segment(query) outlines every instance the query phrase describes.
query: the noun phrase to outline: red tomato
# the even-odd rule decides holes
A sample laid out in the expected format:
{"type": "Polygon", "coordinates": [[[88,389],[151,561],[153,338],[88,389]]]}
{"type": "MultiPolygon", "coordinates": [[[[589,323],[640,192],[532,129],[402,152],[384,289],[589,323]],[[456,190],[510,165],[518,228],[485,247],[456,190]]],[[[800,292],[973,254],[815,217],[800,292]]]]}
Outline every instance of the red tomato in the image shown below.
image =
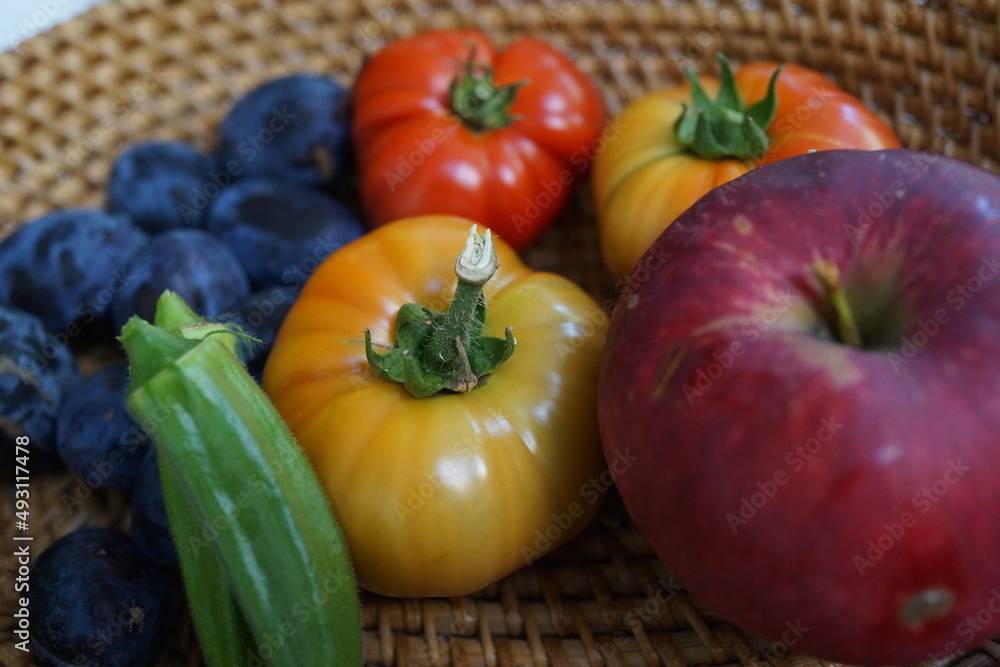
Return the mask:
{"type": "Polygon", "coordinates": [[[450,214],[479,221],[517,249],[527,247],[562,210],[575,182],[586,172],[606,115],[601,93],[567,56],[537,40],[521,39],[497,52],[482,33],[471,30],[428,31],[393,43],[376,53],[362,70],[355,84],[352,133],[360,167],[362,202],[372,226],[420,214],[450,214]]]}

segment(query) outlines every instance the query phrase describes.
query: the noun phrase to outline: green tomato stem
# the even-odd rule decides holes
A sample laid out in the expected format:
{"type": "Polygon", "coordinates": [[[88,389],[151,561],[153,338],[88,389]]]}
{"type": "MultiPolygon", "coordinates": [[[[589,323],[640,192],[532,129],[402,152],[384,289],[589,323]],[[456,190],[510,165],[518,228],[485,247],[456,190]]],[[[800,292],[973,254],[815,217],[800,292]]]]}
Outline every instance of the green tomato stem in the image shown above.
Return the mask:
{"type": "Polygon", "coordinates": [[[459,393],[473,390],[484,382],[487,376],[512,355],[515,342],[509,327],[503,339],[482,335],[486,311],[483,287],[492,277],[498,267],[498,260],[490,231],[478,236],[474,225],[470,230],[464,249],[456,261],[455,270],[458,280],[452,301],[445,313],[438,313],[416,304],[404,304],[397,316],[396,332],[397,346],[384,353],[375,352],[369,331],[365,331],[366,355],[372,369],[383,379],[401,383],[416,397],[429,397],[445,392],[459,393]]]}
{"type": "Polygon", "coordinates": [[[483,322],[479,321],[476,311],[485,306],[483,287],[492,277],[498,267],[498,261],[490,232],[478,237],[472,227],[464,249],[456,262],[455,272],[458,280],[453,298],[439,326],[433,331],[424,357],[428,364],[436,366],[443,371],[454,367],[457,359],[462,363],[463,371],[469,372],[466,349],[472,337],[482,329],[483,322]]]}
{"type": "Polygon", "coordinates": [[[770,79],[766,96],[748,107],[744,105],[737,89],[732,68],[725,56],[720,53],[717,57],[721,65],[720,88],[716,101],[710,99],[693,71],[685,70],[691,86],[692,105],[686,105],[674,128],[677,140],[690,152],[704,159],[728,159],[751,160],[760,158],[765,154],[770,142],[767,130],[776,114],[778,101],[776,90],[776,80],[782,68],[778,67],[770,79]]]}
{"type": "Polygon", "coordinates": [[[485,64],[475,62],[475,48],[472,47],[463,72],[454,78],[450,86],[450,99],[452,111],[466,127],[475,132],[483,132],[502,128],[509,125],[518,118],[509,112],[518,90],[528,82],[523,81],[498,87],[494,81],[492,68],[485,64]]]}

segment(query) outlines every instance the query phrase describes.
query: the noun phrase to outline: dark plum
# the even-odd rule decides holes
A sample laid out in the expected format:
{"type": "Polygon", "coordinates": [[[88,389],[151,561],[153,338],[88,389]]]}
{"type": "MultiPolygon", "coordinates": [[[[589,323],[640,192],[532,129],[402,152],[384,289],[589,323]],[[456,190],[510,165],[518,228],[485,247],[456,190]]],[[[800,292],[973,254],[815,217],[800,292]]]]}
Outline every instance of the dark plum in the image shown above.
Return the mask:
{"type": "Polygon", "coordinates": [[[162,567],[176,571],[179,567],[179,560],[170,530],[162,485],[160,479],[156,446],[148,448],[141,464],[134,488],[132,499],[131,528],[133,537],[138,548],[150,561],[162,567]]]}
{"type": "Polygon", "coordinates": [[[181,141],[151,141],[130,146],[120,153],[113,163],[107,186],[107,207],[109,211],[128,215],[135,225],[150,233],[158,233],[170,229],[203,226],[204,213],[211,198],[218,195],[221,183],[213,180],[215,162],[210,156],[181,141]]]}
{"type": "Polygon", "coordinates": [[[207,316],[216,316],[229,304],[247,295],[250,290],[249,281],[237,257],[225,243],[206,231],[198,229],[175,229],[157,235],[135,255],[126,267],[130,280],[116,297],[112,305],[113,324],[118,331],[133,314],[152,322],[158,297],[167,289],[177,292],[197,313],[207,316]]]}
{"type": "MultiPolygon", "coordinates": [[[[68,348],[54,340],[37,317],[18,309],[0,306],[0,440],[4,445],[0,450],[13,454],[15,444],[27,437],[32,471],[38,471],[58,461],[55,444],[57,415],[63,397],[80,379],[76,360],[68,348]]],[[[9,472],[11,467],[8,463],[2,469],[9,472]]]]}
{"type": "Polygon", "coordinates": [[[32,623],[30,629],[31,645],[41,665],[61,667],[68,665],[100,665],[104,667],[141,667],[154,664],[165,643],[171,613],[166,574],[141,554],[131,537],[114,529],[99,527],[84,527],[67,534],[54,542],[38,556],[31,570],[30,606],[32,623]]]}
{"type": "Polygon", "coordinates": [[[129,382],[128,364],[120,360],[94,372],[75,385],[65,396],[58,414],[56,433],[57,451],[67,468],[93,488],[104,485],[108,488],[131,492],[146,452],[149,448],[149,439],[127,411],[126,399],[129,382]]]}
{"type": "Polygon", "coordinates": [[[347,91],[340,83],[327,77],[310,73],[297,73],[268,80],[246,93],[235,102],[220,124],[216,154],[217,168],[235,178],[266,177],[313,186],[328,186],[346,167],[349,142],[347,91]]]}
{"type": "Polygon", "coordinates": [[[90,342],[96,338],[109,337],[108,312],[115,295],[130,282],[131,277],[125,269],[127,262],[148,241],[148,235],[133,225],[127,217],[98,210],[77,208],[56,211],[22,225],[0,243],[0,301],[37,315],[47,329],[70,341],[90,342]]]}
{"type": "Polygon", "coordinates": [[[227,308],[218,318],[223,321],[233,322],[260,342],[238,342],[238,354],[252,376],[259,382],[262,374],[264,365],[287,313],[297,297],[299,291],[286,285],[277,285],[258,290],[227,308]]]}
{"type": "Polygon", "coordinates": [[[298,288],[324,258],[337,249],[362,235],[365,230],[362,220],[346,205],[324,193],[308,187],[262,179],[251,179],[237,182],[224,191],[210,208],[206,223],[208,229],[234,249],[255,288],[281,283],[298,288]]]}

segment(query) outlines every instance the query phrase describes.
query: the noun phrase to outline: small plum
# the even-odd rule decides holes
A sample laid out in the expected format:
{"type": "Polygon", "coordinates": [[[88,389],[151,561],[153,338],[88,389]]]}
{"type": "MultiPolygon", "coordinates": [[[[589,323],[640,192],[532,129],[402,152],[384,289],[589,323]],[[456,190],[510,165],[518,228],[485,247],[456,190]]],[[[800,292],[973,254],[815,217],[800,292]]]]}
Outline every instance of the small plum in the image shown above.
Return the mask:
{"type": "Polygon", "coordinates": [[[118,490],[131,491],[144,456],[149,446],[149,439],[127,411],[126,400],[129,378],[127,363],[120,360],[90,374],[72,388],[65,396],[58,414],[56,433],[56,445],[60,457],[72,473],[91,482],[96,477],[99,483],[118,490]]]}
{"type": "Polygon", "coordinates": [[[210,196],[218,192],[219,184],[213,181],[215,161],[209,156],[182,141],[152,141],[132,145],[119,154],[113,163],[107,186],[107,207],[110,212],[128,215],[136,226],[150,233],[157,233],[171,229],[187,227],[201,227],[210,196]]]}
{"type": "Polygon", "coordinates": [[[160,479],[156,445],[148,448],[142,461],[134,487],[132,502],[131,524],[132,534],[138,549],[152,562],[164,568],[175,570],[179,569],[179,562],[168,519],[163,489],[160,479]]]}
{"type": "Polygon", "coordinates": [[[247,295],[250,290],[248,278],[234,252],[223,242],[213,235],[201,229],[175,229],[157,235],[133,257],[126,267],[130,280],[116,297],[112,305],[113,326],[119,330],[133,314],[152,322],[155,312],[156,302],[165,290],[176,291],[199,315],[216,316],[229,304],[247,295]]]}
{"type": "MultiPolygon", "coordinates": [[[[29,313],[13,308],[0,306],[0,441],[6,444],[0,450],[13,452],[16,443],[27,446],[33,472],[57,463],[55,440],[58,411],[63,398],[80,379],[77,361],[67,347],[58,343],[45,329],[40,319],[29,313]]],[[[6,465],[2,468],[8,472],[11,468],[6,465]]]]}
{"type": "Polygon", "coordinates": [[[297,286],[331,253],[362,235],[365,230],[364,222],[349,207],[325,193],[308,187],[263,179],[250,179],[236,182],[220,195],[209,211],[207,228],[230,246],[238,256],[255,288],[278,284],[297,286]]]}
{"type": "Polygon", "coordinates": [[[67,534],[54,542],[40,554],[31,569],[30,609],[32,621],[30,638],[32,647],[41,664],[51,667],[85,664],[99,664],[105,667],[142,667],[154,664],[164,645],[170,609],[167,579],[162,571],[143,557],[130,536],[114,529],[102,527],[84,527],[67,534]]]}
{"type": "Polygon", "coordinates": [[[319,187],[330,185],[346,166],[349,147],[349,119],[346,87],[329,77],[310,73],[297,73],[268,80],[245,94],[235,102],[220,124],[216,154],[217,168],[237,179],[263,177],[319,187]]]}
{"type": "Polygon", "coordinates": [[[110,338],[108,314],[115,295],[129,285],[131,276],[124,268],[131,258],[148,240],[147,234],[133,225],[129,218],[94,209],[77,208],[55,211],[20,226],[0,243],[0,302],[33,313],[41,319],[46,329],[76,343],[110,338]]]}
{"type": "Polygon", "coordinates": [[[232,304],[219,316],[220,320],[237,324],[245,332],[257,341],[242,341],[237,344],[238,355],[252,376],[259,382],[262,374],[265,363],[285,317],[297,298],[299,292],[294,288],[282,285],[276,285],[255,291],[247,297],[232,304]]]}

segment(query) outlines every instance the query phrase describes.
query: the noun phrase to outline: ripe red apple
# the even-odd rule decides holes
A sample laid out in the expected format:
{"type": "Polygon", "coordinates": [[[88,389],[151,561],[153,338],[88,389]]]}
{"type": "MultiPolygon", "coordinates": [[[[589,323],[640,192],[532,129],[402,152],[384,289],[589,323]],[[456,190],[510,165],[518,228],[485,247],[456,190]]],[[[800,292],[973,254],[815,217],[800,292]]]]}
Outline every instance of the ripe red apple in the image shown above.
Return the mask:
{"type": "Polygon", "coordinates": [[[953,159],[906,150],[816,152],[761,167],[705,196],[667,229],[647,253],[659,261],[637,263],[611,319],[600,386],[600,424],[607,458],[628,449],[637,460],[615,480],[633,520],[659,556],[694,596],[724,618],[798,652],[851,663],[904,663],[942,657],[1000,635],[1000,176],[953,159]]]}

